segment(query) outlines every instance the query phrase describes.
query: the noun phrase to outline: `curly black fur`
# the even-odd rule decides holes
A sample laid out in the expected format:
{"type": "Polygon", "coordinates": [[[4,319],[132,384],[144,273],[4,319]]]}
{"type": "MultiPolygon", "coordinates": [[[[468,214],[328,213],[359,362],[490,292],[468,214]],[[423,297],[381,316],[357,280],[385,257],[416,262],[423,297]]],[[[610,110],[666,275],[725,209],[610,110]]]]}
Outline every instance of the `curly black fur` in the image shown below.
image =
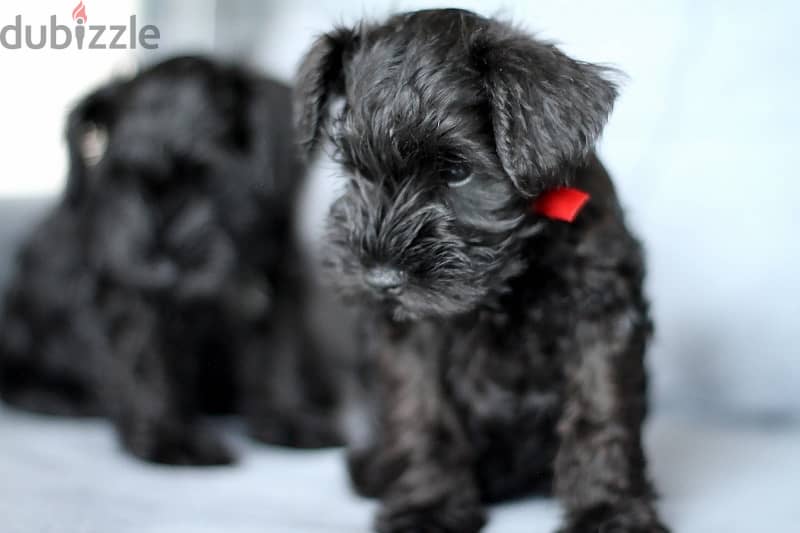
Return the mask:
{"type": "Polygon", "coordinates": [[[247,417],[253,435],[267,442],[299,446],[337,444],[332,381],[316,361],[324,351],[308,332],[305,304],[308,281],[291,234],[291,206],[304,171],[291,145],[290,88],[240,69],[191,56],[157,64],[131,79],[116,81],[95,91],[78,104],[68,119],[67,134],[71,165],[66,195],[21,251],[18,272],[9,290],[0,342],[0,393],[10,403],[41,412],[108,415],[115,423],[122,443],[130,452],[146,460],[183,464],[223,464],[234,458],[221,441],[201,426],[198,414],[240,412],[247,417]],[[86,142],[104,144],[99,161],[86,161],[86,142]]]}
{"type": "Polygon", "coordinates": [[[496,21],[458,10],[431,10],[398,15],[381,24],[339,29],[320,38],[303,61],[296,90],[296,120],[301,142],[307,153],[329,138],[349,180],[345,194],[333,204],[329,220],[329,265],[335,282],[361,309],[365,375],[378,405],[371,439],[350,444],[350,472],[357,491],[383,499],[375,528],[381,532],[473,532],[485,523],[481,503],[510,498],[535,490],[552,488],[567,510],[563,532],[666,532],[653,507],[654,494],[646,474],[640,431],[646,409],[644,353],[652,327],[642,289],[644,266],[640,245],[627,229],[611,181],[592,151],[618,93],[606,69],[570,59],[553,46],[496,21]],[[530,210],[531,201],[544,191],[566,183],[589,191],[593,198],[573,224],[544,219],[530,210]]]}

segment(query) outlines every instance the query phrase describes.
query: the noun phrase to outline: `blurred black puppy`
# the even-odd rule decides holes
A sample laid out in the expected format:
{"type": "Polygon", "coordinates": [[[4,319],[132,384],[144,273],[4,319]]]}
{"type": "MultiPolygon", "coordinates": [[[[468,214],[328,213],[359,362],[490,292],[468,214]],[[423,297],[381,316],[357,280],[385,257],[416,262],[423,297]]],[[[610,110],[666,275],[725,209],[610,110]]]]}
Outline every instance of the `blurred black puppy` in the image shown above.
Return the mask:
{"type": "Polygon", "coordinates": [[[384,24],[337,30],[320,38],[305,58],[296,91],[296,121],[307,153],[327,137],[349,179],[344,195],[333,204],[329,218],[330,268],[342,291],[363,306],[363,346],[372,363],[377,425],[371,439],[350,445],[351,474],[357,490],[384,500],[377,522],[378,532],[473,532],[485,523],[481,501],[495,501],[551,486],[568,511],[562,532],[664,532],[653,505],[654,495],[647,478],[640,431],[646,408],[643,357],[652,328],[642,287],[644,268],[640,246],[627,230],[611,182],[592,151],[618,93],[605,68],[572,60],[555,48],[502,23],[459,10],[429,10],[395,16],[384,24]],[[553,220],[532,211],[532,202],[567,184],[590,193],[592,198],[573,224],[553,220]]]}
{"type": "Polygon", "coordinates": [[[152,461],[182,464],[222,464],[233,460],[227,448],[198,422],[198,414],[240,412],[246,416],[253,434],[266,442],[299,446],[321,446],[337,443],[330,380],[314,362],[322,350],[307,332],[304,304],[308,287],[291,231],[292,203],[303,173],[291,143],[290,88],[238,68],[187,56],[158,64],[133,78],[114,82],[87,96],[69,116],[67,132],[71,166],[65,199],[22,252],[19,272],[10,289],[1,344],[0,381],[5,398],[20,405],[51,412],[105,413],[114,420],[123,445],[137,456],[152,461]],[[86,146],[101,144],[97,161],[88,161],[86,146]]]}

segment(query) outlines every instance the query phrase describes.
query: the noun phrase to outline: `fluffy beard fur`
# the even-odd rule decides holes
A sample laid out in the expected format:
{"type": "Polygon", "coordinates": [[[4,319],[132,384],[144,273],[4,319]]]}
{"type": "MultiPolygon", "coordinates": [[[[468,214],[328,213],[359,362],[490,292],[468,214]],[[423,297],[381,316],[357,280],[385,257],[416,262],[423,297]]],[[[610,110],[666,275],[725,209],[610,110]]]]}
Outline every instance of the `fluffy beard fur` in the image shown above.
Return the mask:
{"type": "Polygon", "coordinates": [[[513,260],[519,247],[519,234],[535,232],[519,213],[513,214],[507,204],[514,201],[503,191],[483,191],[482,202],[497,204],[488,217],[477,213],[458,213],[444,205],[428,201],[438,191],[416,188],[418,180],[408,179],[395,189],[382,184],[374,184],[360,176],[354,176],[343,197],[333,204],[329,220],[327,265],[331,271],[331,276],[340,291],[353,299],[365,297],[393,305],[393,313],[396,319],[413,319],[428,316],[454,315],[472,309],[479,303],[504,290],[503,282],[523,270],[522,261],[513,260]],[[407,279],[402,293],[387,298],[365,289],[363,279],[365,268],[384,264],[395,265],[403,271],[407,279]]]}
{"type": "Polygon", "coordinates": [[[71,165],[65,197],[24,247],[16,276],[9,288],[0,344],[0,395],[13,404],[45,412],[69,414],[104,414],[114,422],[123,447],[141,459],[172,464],[225,464],[235,459],[219,437],[204,428],[199,414],[242,412],[253,435],[269,443],[308,447],[339,443],[335,420],[337,397],[324,360],[329,349],[309,331],[306,301],[312,289],[291,232],[292,202],[304,172],[285,132],[290,128],[289,89],[239,68],[189,56],[155,65],[131,79],[114,81],[89,95],[71,112],[66,129],[71,165]],[[100,143],[99,158],[87,161],[86,142],[100,143]]]}
{"type": "Polygon", "coordinates": [[[647,405],[643,356],[652,328],[642,288],[644,269],[640,246],[628,231],[610,179],[591,151],[617,95],[607,69],[572,60],[553,47],[504,24],[460,10],[429,10],[398,15],[383,23],[338,29],[320,38],[302,63],[296,93],[296,120],[301,142],[309,156],[325,137],[332,141],[349,186],[330,211],[328,239],[333,282],[361,309],[362,377],[375,405],[373,435],[349,447],[350,473],[357,491],[383,500],[375,525],[378,532],[423,531],[473,532],[485,523],[481,502],[505,499],[541,489],[553,491],[568,511],[562,532],[665,532],[655,510],[639,433],[647,405]],[[562,185],[576,185],[593,197],[574,224],[551,221],[531,213],[529,205],[540,193],[562,185]]]}

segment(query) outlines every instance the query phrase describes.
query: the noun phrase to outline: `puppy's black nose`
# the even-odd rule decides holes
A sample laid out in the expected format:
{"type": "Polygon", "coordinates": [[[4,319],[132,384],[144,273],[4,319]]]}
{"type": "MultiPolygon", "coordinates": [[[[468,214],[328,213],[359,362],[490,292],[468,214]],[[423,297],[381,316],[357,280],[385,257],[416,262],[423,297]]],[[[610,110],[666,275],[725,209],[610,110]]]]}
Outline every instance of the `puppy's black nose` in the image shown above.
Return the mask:
{"type": "Polygon", "coordinates": [[[389,267],[381,266],[369,269],[365,274],[364,279],[373,289],[394,293],[401,289],[405,277],[402,271],[389,267]]]}

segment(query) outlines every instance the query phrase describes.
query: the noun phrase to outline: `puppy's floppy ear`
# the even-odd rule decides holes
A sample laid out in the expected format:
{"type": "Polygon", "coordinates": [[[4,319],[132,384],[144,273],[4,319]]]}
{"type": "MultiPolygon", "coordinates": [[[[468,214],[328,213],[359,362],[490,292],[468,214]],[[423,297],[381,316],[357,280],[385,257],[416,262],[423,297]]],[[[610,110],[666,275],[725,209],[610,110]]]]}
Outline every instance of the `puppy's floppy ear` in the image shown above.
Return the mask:
{"type": "Polygon", "coordinates": [[[303,60],[299,69],[294,91],[294,117],[296,132],[303,155],[308,158],[316,146],[323,126],[328,114],[328,107],[334,94],[342,94],[344,89],[344,67],[347,57],[357,44],[358,37],[354,29],[340,28],[318,38],[303,60]]]}
{"type": "Polygon", "coordinates": [[[498,156],[505,171],[518,189],[525,195],[535,195],[547,188],[566,184],[566,168],[580,163],[592,149],[605,124],[617,94],[617,87],[607,77],[614,70],[571,59],[551,44],[538,41],[521,33],[491,25],[476,34],[472,49],[477,63],[483,72],[490,105],[491,118],[498,156]]]}
{"type": "Polygon", "coordinates": [[[68,149],[69,163],[69,169],[65,194],[67,202],[74,204],[80,201],[86,190],[87,184],[87,159],[91,154],[86,154],[86,136],[91,132],[102,132],[107,136],[115,117],[120,83],[113,82],[96,90],[87,96],[74,107],[67,117],[65,135],[68,149]]]}

